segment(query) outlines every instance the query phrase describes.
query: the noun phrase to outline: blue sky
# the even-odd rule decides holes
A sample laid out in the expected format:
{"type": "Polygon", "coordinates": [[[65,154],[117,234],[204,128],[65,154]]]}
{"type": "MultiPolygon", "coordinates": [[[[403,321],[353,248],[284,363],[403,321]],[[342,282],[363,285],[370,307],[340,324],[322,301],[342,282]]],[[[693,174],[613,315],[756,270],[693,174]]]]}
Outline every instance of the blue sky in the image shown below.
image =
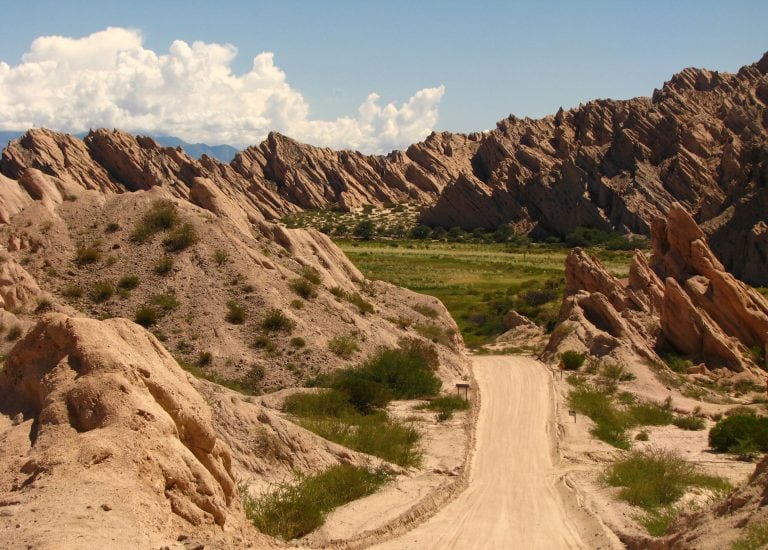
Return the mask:
{"type": "MultiPolygon", "coordinates": [[[[255,55],[273,52],[271,63],[284,75],[274,86],[290,88],[291,96],[279,96],[287,106],[273,112],[262,106],[262,116],[240,132],[225,133],[210,121],[199,135],[207,139],[254,139],[260,123],[323,144],[374,150],[396,147],[429,129],[460,131],[486,130],[508,114],[537,117],[599,97],[624,98],[649,94],[675,72],[689,65],[731,71],[755,61],[768,49],[768,1],[644,1],[516,2],[398,1],[377,2],[243,1],[74,1],[31,0],[6,4],[0,23],[0,61],[15,69],[36,37],[56,35],[79,39],[113,26],[140,31],[141,49],[167,55],[174,40],[235,45],[238,56],[224,62],[236,76],[250,72],[255,55]],[[405,108],[419,90],[427,92],[405,108]],[[374,135],[389,132],[387,139],[377,141],[374,135]],[[362,104],[369,114],[358,116],[362,104]],[[370,93],[379,94],[365,106],[370,93]]],[[[148,131],[160,132],[164,120],[110,118],[103,108],[94,121],[144,125],[148,131]]],[[[195,137],[194,127],[178,124],[179,113],[174,113],[170,129],[195,137]]],[[[56,119],[31,115],[11,120],[51,125],[56,119]]],[[[71,118],[61,123],[71,130],[89,121],[71,118]]],[[[0,129],[10,129],[0,102],[0,129]]],[[[122,99],[121,107],[133,105],[136,99],[122,99]]],[[[157,105],[140,107],[156,114],[157,105]]]]}

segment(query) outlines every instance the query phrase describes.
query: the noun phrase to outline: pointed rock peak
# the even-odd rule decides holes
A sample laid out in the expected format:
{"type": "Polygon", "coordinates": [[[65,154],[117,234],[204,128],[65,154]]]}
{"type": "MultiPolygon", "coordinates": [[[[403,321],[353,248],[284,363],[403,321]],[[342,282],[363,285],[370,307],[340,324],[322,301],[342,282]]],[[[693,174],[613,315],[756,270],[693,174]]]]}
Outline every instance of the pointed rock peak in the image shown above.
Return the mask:
{"type": "Polygon", "coordinates": [[[763,54],[763,55],[759,61],[753,65],[763,74],[768,74],[768,51],[763,54]]]}

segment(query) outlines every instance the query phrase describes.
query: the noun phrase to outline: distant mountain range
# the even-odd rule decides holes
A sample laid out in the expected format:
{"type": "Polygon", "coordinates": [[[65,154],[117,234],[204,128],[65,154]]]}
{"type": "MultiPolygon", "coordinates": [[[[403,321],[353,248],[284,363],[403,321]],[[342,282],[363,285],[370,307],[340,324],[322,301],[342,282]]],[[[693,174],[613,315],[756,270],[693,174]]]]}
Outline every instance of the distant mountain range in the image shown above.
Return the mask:
{"type": "MultiPolygon", "coordinates": [[[[198,159],[205,154],[218,160],[227,163],[231,161],[239,150],[229,145],[210,145],[202,143],[191,144],[173,136],[150,136],[161,145],[165,147],[175,147],[180,146],[190,156],[198,159]]],[[[8,142],[21,136],[26,132],[23,131],[0,131],[0,150],[4,149],[8,142]]],[[[87,131],[73,135],[81,139],[87,135],[87,131]]]]}

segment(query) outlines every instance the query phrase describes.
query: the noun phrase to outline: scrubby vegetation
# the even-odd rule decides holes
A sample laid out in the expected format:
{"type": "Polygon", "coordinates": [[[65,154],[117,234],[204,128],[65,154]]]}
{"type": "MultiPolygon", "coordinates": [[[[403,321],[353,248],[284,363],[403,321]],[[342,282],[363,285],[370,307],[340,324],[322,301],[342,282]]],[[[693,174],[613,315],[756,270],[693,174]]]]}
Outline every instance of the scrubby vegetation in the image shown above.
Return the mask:
{"type": "Polygon", "coordinates": [[[760,550],[764,548],[768,545],[768,523],[764,522],[750,524],[745,531],[731,546],[731,550],[760,550]]]}
{"type": "Polygon", "coordinates": [[[442,421],[445,420],[450,419],[455,411],[466,410],[469,408],[469,401],[457,396],[451,396],[453,395],[439,397],[418,406],[415,408],[422,410],[426,409],[427,410],[436,411],[438,414],[438,420],[442,421]]]}
{"type": "Polygon", "coordinates": [[[289,287],[299,296],[306,300],[311,300],[317,296],[316,284],[303,277],[292,280],[289,284],[289,287]]]}
{"type": "Polygon", "coordinates": [[[572,350],[567,350],[560,355],[560,359],[566,371],[567,370],[578,370],[583,364],[585,360],[585,355],[572,350]]]}
{"type": "Polygon", "coordinates": [[[351,334],[340,334],[333,337],[328,341],[328,349],[337,356],[344,359],[349,359],[360,350],[355,335],[350,333],[351,334]]]}
{"type": "Polygon", "coordinates": [[[727,481],[722,478],[701,473],[694,464],[687,462],[676,453],[663,450],[652,449],[644,452],[635,452],[611,465],[605,473],[605,480],[608,485],[621,488],[619,498],[643,509],[647,514],[640,517],[640,521],[651,534],[658,536],[664,533],[676,514],[674,505],[692,486],[710,490],[716,495],[722,495],[731,488],[727,481]]]}
{"type": "Polygon", "coordinates": [[[757,452],[768,452],[768,417],[759,416],[746,410],[729,416],[720,420],[709,432],[709,446],[718,452],[727,452],[747,456],[757,452]]]}
{"type": "Polygon", "coordinates": [[[165,230],[169,230],[175,227],[181,222],[175,206],[170,200],[158,200],[152,203],[150,208],[141,218],[137,223],[130,237],[131,240],[136,243],[144,243],[157,233],[165,230]]]}
{"type": "Polygon", "coordinates": [[[382,349],[359,366],[338,371],[319,377],[311,385],[328,388],[319,393],[294,395],[286,399],[284,409],[298,418],[301,425],[325,438],[404,466],[417,465],[421,457],[418,449],[419,433],[413,427],[393,419],[383,410],[390,400],[432,396],[439,393],[441,382],[434,374],[429,352],[404,342],[405,347],[394,349],[382,349]]]}
{"type": "Polygon", "coordinates": [[[227,301],[227,312],[225,316],[226,321],[232,324],[243,324],[247,317],[246,311],[244,307],[240,304],[233,300],[227,301]]]}
{"type": "Polygon", "coordinates": [[[164,247],[170,252],[179,252],[198,242],[198,235],[193,225],[189,223],[185,223],[173,229],[163,241],[164,247]]]}
{"type": "Polygon", "coordinates": [[[112,297],[115,291],[114,285],[109,280],[100,280],[93,283],[90,293],[90,296],[93,301],[98,303],[107,301],[112,297]]]}
{"type": "Polygon", "coordinates": [[[260,324],[261,329],[266,332],[290,332],[295,326],[295,322],[288,317],[279,308],[270,308],[267,312],[260,324]]]}
{"type": "Polygon", "coordinates": [[[373,471],[350,465],[338,465],[318,474],[310,476],[300,476],[294,482],[280,484],[267,494],[257,498],[252,498],[242,486],[240,491],[246,515],[259,531],[287,541],[307,534],[323,524],[327,513],[339,506],[373,493],[390,478],[384,470],[373,471]]]}

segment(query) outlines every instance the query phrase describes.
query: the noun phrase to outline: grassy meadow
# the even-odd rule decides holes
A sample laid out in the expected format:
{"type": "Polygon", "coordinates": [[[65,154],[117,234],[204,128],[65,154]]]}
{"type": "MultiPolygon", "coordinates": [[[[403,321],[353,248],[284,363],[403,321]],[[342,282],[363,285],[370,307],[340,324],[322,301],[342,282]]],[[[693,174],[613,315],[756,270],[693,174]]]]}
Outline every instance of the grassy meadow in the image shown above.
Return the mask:
{"type": "MultiPolygon", "coordinates": [[[[569,250],[564,245],[534,244],[527,246],[513,246],[508,243],[468,243],[413,240],[392,240],[368,241],[345,239],[336,239],[337,243],[359,269],[370,279],[382,280],[436,297],[444,303],[456,321],[468,346],[477,347],[487,343],[503,331],[502,318],[512,308],[528,316],[543,326],[551,328],[557,317],[564,284],[564,262],[569,250]]],[[[632,252],[594,248],[589,251],[598,256],[613,274],[620,277],[626,277],[632,252]]]]}

